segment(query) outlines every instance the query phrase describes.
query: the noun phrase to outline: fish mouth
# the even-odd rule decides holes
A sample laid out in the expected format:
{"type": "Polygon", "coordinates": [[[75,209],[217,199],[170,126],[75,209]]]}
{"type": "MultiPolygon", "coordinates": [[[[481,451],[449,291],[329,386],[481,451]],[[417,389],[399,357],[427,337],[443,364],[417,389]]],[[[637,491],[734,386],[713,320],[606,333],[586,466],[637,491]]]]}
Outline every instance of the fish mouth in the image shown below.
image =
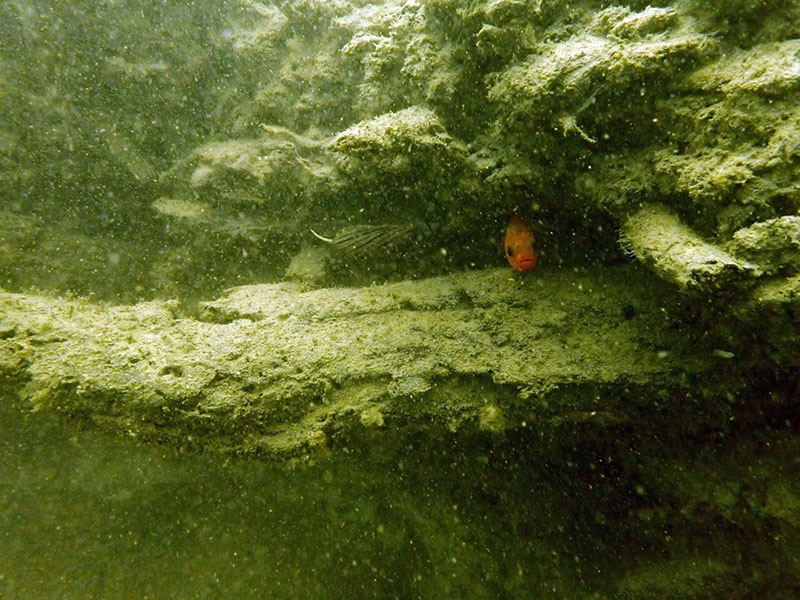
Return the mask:
{"type": "Polygon", "coordinates": [[[517,270],[522,271],[528,270],[534,267],[537,261],[535,255],[530,257],[526,257],[519,260],[517,264],[517,270]]]}

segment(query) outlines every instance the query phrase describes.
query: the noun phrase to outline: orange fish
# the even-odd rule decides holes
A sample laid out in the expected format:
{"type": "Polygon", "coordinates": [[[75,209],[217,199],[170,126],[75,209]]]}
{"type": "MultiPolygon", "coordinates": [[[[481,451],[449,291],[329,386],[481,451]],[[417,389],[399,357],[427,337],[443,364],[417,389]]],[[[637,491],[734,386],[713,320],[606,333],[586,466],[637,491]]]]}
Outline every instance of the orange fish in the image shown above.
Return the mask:
{"type": "Polygon", "coordinates": [[[519,214],[514,214],[509,221],[506,231],[504,244],[505,254],[510,266],[516,271],[524,272],[531,269],[535,266],[538,257],[533,248],[535,240],[532,230],[519,214]]]}

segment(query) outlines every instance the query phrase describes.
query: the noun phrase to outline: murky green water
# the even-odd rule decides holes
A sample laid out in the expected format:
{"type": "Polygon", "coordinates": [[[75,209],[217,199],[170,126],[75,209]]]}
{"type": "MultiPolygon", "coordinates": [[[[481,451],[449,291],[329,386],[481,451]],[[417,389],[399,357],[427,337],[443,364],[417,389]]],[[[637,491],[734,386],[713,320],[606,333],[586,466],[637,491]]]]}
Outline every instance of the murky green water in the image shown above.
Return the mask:
{"type": "Polygon", "coordinates": [[[400,598],[433,597],[451,593],[458,597],[511,597],[531,586],[548,595],[564,592],[563,574],[575,572],[575,566],[542,550],[540,544],[563,528],[563,523],[535,523],[542,516],[561,519],[565,514],[550,503],[547,483],[528,479],[524,470],[484,451],[443,444],[411,443],[397,454],[345,450],[342,457],[309,467],[277,468],[261,462],[175,452],[159,447],[76,429],[41,415],[25,415],[4,395],[0,425],[0,597],[7,598],[400,598]],[[535,507],[514,506],[522,498],[534,500],[535,507]]]}
{"type": "Polygon", "coordinates": [[[396,523],[376,512],[380,502],[362,476],[358,460],[336,468],[320,467],[292,471],[280,470],[261,463],[173,453],[163,448],[142,446],[131,440],[115,439],[73,429],[42,416],[27,417],[7,405],[4,396],[0,432],[0,545],[0,598],[266,598],[394,596],[424,574],[427,560],[398,561],[397,551],[403,554],[396,523]]]}

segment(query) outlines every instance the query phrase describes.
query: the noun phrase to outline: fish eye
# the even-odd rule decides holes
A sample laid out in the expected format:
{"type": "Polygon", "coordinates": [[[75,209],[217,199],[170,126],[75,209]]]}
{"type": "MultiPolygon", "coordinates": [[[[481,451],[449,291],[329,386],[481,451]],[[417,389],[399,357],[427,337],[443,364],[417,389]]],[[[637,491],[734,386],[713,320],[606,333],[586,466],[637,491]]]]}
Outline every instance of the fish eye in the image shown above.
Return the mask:
{"type": "Polygon", "coordinates": [[[506,250],[506,255],[512,257],[514,256],[514,252],[512,247],[510,246],[508,247],[506,247],[505,252],[506,250]]]}

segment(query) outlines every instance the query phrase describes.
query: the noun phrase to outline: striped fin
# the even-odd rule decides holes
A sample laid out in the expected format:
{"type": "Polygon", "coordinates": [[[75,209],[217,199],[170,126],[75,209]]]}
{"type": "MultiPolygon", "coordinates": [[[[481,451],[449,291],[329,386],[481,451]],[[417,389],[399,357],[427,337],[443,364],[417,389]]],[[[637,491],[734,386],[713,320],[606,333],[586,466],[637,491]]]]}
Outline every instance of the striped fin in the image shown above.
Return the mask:
{"type": "Polygon", "coordinates": [[[359,225],[346,228],[339,232],[330,242],[337,252],[345,256],[358,257],[365,256],[374,250],[388,246],[400,239],[407,236],[414,231],[415,225],[405,224],[407,225],[359,225]]]}

